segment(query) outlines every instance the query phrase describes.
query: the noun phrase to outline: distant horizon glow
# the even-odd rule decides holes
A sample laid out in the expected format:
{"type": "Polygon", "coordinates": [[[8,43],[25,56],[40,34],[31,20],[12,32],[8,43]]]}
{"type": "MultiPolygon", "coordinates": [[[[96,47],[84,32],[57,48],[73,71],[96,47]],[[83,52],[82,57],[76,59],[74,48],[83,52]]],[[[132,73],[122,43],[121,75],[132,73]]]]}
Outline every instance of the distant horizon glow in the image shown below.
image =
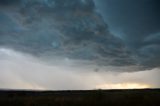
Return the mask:
{"type": "Polygon", "coordinates": [[[136,83],[119,83],[115,84],[107,84],[97,85],[96,88],[99,89],[143,89],[152,88],[152,86],[146,84],[136,83]]]}

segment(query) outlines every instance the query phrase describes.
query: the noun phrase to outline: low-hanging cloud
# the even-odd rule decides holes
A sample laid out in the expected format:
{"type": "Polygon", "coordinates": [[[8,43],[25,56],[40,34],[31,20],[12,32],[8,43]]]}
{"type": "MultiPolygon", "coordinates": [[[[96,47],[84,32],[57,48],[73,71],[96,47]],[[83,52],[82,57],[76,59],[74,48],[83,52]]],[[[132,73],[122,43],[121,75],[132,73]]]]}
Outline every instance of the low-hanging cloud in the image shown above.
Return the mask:
{"type": "Polygon", "coordinates": [[[12,49],[8,48],[2,48],[1,46],[0,51],[0,68],[1,66],[0,72],[1,70],[0,79],[0,88],[21,89],[29,89],[50,90],[77,90],[96,89],[109,89],[130,88],[135,88],[133,87],[140,88],[149,88],[147,87],[153,88],[160,87],[159,78],[159,69],[155,69],[151,70],[136,72],[132,73],[124,72],[123,73],[119,72],[118,72],[114,69],[109,67],[105,68],[100,71],[97,72],[93,71],[92,67],[80,67],[82,66],[76,67],[70,66],[66,60],[58,60],[55,64],[47,63],[40,59],[28,54],[20,52],[18,52],[12,49]],[[107,73],[106,71],[107,68],[107,73]]]}
{"type": "Polygon", "coordinates": [[[73,69],[65,64],[65,60],[55,65],[50,65],[45,63],[41,60],[30,55],[23,53],[17,52],[11,49],[5,48],[0,48],[0,65],[1,69],[0,82],[0,87],[3,88],[9,88],[18,89],[16,88],[23,89],[56,89],[54,90],[60,89],[58,90],[67,89],[77,89],[81,88],[80,86],[84,87],[84,89],[88,87],[90,85],[85,85],[85,83],[82,83],[80,79],[81,79],[79,74],[75,73],[73,69]]]}

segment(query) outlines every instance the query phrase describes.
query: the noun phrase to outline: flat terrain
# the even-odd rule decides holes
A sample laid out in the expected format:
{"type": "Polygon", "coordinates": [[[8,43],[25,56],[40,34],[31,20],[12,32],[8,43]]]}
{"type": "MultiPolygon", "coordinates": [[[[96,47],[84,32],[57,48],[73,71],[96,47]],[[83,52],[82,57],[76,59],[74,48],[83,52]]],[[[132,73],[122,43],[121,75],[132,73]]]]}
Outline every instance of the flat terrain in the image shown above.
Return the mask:
{"type": "Polygon", "coordinates": [[[0,106],[160,106],[160,89],[145,89],[141,90],[98,90],[78,91],[24,91],[6,90],[1,90],[0,93],[0,106]]]}

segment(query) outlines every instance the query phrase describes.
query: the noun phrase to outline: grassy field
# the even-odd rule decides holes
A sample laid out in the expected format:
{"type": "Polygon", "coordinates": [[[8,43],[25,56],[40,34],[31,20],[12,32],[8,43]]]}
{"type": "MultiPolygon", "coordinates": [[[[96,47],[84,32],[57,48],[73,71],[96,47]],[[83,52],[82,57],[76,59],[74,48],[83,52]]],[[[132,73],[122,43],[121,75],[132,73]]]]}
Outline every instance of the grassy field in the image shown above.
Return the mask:
{"type": "Polygon", "coordinates": [[[0,93],[0,106],[160,106],[160,89],[144,89],[142,90],[105,90],[77,91],[21,91],[1,90],[0,93]]]}

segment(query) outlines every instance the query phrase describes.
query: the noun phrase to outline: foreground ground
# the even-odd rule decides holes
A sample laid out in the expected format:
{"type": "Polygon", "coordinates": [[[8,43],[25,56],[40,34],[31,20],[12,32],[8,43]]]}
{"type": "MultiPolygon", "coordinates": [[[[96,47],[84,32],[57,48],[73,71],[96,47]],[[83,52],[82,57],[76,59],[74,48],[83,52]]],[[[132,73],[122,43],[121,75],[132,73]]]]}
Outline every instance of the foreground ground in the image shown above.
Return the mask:
{"type": "Polygon", "coordinates": [[[145,89],[143,90],[102,90],[82,91],[20,91],[2,90],[0,92],[0,106],[160,106],[160,89],[145,89]]]}

